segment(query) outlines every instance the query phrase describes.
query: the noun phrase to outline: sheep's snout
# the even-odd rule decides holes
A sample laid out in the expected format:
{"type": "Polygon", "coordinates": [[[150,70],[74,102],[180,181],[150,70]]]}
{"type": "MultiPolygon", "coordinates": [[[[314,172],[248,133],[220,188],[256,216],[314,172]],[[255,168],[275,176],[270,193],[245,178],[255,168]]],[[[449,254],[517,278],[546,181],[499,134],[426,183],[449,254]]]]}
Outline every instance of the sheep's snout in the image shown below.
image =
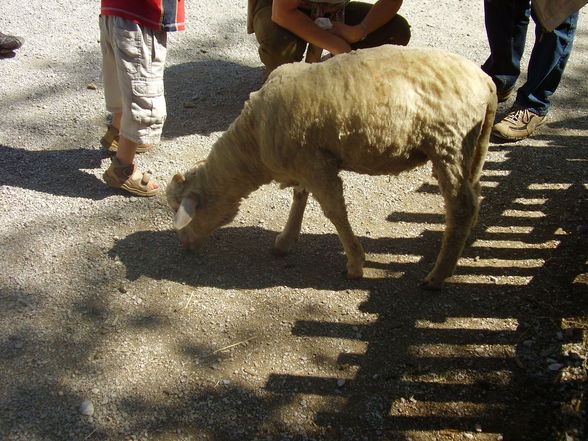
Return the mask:
{"type": "Polygon", "coordinates": [[[203,243],[205,238],[199,238],[193,233],[189,227],[184,229],[177,232],[181,243],[183,247],[191,251],[197,251],[201,247],[203,243]]]}

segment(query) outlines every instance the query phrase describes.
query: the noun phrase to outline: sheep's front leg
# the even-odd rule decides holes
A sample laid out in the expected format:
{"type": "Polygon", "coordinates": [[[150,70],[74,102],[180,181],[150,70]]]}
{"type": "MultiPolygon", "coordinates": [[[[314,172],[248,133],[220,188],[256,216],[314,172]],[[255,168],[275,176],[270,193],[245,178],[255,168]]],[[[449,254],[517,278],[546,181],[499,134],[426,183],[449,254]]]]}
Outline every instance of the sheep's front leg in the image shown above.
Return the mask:
{"type": "Polygon", "coordinates": [[[352,279],[363,277],[363,267],[365,259],[364,250],[354,234],[348,219],[343,193],[342,183],[340,178],[336,175],[330,179],[328,175],[323,175],[319,185],[310,188],[313,195],[319,203],[325,215],[333,224],[337,231],[347,257],[347,277],[352,279]]]}
{"type": "Polygon", "coordinates": [[[295,187],[293,191],[293,201],[290,210],[287,222],[283,230],[276,238],[272,252],[277,255],[283,255],[289,252],[299,238],[303,216],[307,202],[309,192],[301,187],[295,187]]]}

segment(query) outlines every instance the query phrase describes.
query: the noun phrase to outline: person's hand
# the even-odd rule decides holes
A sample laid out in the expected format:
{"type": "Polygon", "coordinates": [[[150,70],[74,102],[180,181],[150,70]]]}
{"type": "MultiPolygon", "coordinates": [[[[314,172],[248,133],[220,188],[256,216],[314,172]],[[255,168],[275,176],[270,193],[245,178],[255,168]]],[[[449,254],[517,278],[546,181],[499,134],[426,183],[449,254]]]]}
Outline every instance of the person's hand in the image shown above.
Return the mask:
{"type": "Polygon", "coordinates": [[[350,44],[357,42],[363,39],[367,35],[367,30],[364,26],[360,25],[351,26],[340,22],[333,22],[333,28],[329,32],[333,33],[346,41],[350,44]]]}

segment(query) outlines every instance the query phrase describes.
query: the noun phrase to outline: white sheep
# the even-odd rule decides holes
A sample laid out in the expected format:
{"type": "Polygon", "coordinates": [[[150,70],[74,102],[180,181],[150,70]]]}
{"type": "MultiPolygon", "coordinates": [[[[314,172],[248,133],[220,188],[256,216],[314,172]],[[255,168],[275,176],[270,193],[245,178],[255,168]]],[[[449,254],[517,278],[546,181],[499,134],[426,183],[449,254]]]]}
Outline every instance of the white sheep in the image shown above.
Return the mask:
{"type": "Polygon", "coordinates": [[[431,161],[446,206],[446,227],[441,248],[434,267],[422,284],[427,288],[438,289],[453,272],[478,214],[481,175],[497,104],[495,85],[477,65],[459,56],[435,49],[383,46],[339,55],[327,61],[315,64],[299,63],[284,65],[275,70],[261,89],[251,95],[240,115],[214,145],[208,157],[184,175],[175,174],[167,189],[168,202],[176,212],[174,223],[182,243],[189,249],[196,249],[213,230],[231,221],[237,214],[240,201],[261,186],[275,180],[283,186],[294,186],[294,200],[284,231],[276,237],[274,252],[287,253],[299,237],[308,191],[316,198],[325,214],[335,226],[347,257],[347,277],[358,278],[363,276],[364,252],[348,221],[339,170],[344,170],[373,175],[396,174],[431,161]]]}

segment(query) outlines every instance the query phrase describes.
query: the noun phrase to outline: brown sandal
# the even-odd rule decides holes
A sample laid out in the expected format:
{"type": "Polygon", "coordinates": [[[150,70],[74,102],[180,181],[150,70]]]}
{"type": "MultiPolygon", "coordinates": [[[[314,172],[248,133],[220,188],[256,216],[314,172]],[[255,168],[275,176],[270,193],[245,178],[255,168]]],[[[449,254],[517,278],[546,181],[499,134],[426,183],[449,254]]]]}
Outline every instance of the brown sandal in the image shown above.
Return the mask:
{"type": "Polygon", "coordinates": [[[160,191],[159,187],[153,189],[149,189],[149,184],[151,181],[151,174],[148,172],[142,174],[136,170],[135,163],[127,166],[122,166],[116,156],[112,158],[112,162],[109,168],[104,172],[103,177],[106,183],[113,188],[119,188],[127,191],[135,195],[145,197],[150,197],[155,195],[160,191]]]}
{"type": "MultiPolygon", "coordinates": [[[[102,146],[107,150],[109,154],[114,154],[118,151],[119,141],[119,130],[111,125],[109,125],[106,132],[100,141],[102,146]]],[[[140,144],[137,148],[136,153],[142,153],[148,151],[154,146],[150,144],[140,144]]]]}

